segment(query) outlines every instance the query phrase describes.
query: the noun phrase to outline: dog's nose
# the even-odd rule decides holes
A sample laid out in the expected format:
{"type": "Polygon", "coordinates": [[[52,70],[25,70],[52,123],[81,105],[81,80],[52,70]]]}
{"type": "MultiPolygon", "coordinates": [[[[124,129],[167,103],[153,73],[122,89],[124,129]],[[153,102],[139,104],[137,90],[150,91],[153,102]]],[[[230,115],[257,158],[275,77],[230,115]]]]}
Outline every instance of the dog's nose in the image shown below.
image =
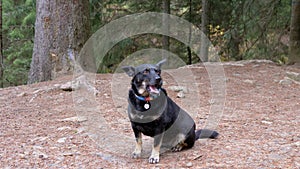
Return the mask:
{"type": "Polygon", "coordinates": [[[160,80],[162,78],[160,76],[156,74],[155,77],[156,80],[160,80]]]}
{"type": "Polygon", "coordinates": [[[151,76],[150,81],[150,85],[156,85],[161,79],[161,77],[154,71],[150,71],[150,78],[151,76]]]}
{"type": "Polygon", "coordinates": [[[161,77],[160,76],[156,74],[155,77],[155,81],[154,79],[155,83],[154,81],[155,84],[159,84],[161,80],[161,77]]]}

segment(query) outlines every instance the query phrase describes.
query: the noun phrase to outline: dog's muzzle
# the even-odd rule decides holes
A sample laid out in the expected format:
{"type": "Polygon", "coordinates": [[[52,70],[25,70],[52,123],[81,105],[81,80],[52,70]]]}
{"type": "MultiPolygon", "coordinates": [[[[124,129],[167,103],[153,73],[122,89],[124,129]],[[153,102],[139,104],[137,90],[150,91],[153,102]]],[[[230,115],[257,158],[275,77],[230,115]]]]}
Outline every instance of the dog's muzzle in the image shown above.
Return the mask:
{"type": "Polygon", "coordinates": [[[155,95],[159,94],[160,90],[161,89],[159,89],[162,84],[162,80],[160,76],[153,70],[150,70],[149,75],[149,86],[148,84],[147,89],[150,94],[151,95],[155,95]]]}

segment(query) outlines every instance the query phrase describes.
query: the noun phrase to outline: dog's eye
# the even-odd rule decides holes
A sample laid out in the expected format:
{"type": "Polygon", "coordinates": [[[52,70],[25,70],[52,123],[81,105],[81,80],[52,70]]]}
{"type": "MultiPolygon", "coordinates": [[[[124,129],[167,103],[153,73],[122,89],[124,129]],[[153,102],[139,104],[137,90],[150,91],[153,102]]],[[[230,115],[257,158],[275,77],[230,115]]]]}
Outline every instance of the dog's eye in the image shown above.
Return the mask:
{"type": "Polygon", "coordinates": [[[143,73],[144,74],[149,74],[150,70],[149,69],[145,69],[143,73]]]}
{"type": "Polygon", "coordinates": [[[156,74],[160,74],[162,72],[159,70],[155,69],[156,74]]]}
{"type": "Polygon", "coordinates": [[[144,81],[143,76],[142,74],[138,74],[134,79],[135,82],[138,83],[142,83],[144,81]]]}

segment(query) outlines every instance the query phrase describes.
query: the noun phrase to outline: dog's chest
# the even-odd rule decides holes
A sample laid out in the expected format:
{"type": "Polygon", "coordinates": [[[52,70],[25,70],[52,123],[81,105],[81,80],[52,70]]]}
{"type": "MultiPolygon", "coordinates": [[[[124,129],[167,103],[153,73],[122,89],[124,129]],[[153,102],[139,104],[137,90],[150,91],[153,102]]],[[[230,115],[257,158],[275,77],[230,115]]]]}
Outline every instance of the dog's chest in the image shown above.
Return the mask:
{"type": "Polygon", "coordinates": [[[148,123],[138,123],[131,121],[131,123],[132,127],[141,132],[145,135],[152,137],[154,137],[156,135],[161,134],[164,130],[165,132],[165,128],[164,124],[166,124],[162,122],[161,119],[157,119],[153,121],[148,123]]]}
{"type": "Polygon", "coordinates": [[[148,110],[144,111],[139,111],[135,109],[135,108],[130,105],[128,107],[128,114],[130,121],[141,123],[147,123],[153,121],[157,119],[162,115],[158,113],[156,111],[151,109],[151,106],[148,110]]]}

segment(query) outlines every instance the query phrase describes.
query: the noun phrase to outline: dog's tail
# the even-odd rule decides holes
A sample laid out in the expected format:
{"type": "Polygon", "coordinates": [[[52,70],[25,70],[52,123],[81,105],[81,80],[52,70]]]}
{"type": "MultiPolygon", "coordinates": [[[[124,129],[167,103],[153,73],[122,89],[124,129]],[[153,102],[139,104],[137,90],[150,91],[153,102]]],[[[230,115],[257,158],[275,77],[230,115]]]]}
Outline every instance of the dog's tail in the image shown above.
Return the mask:
{"type": "Polygon", "coordinates": [[[199,129],[201,130],[197,130],[195,133],[196,137],[195,136],[195,140],[206,138],[214,139],[218,137],[219,133],[215,131],[207,129],[199,129]]]}

